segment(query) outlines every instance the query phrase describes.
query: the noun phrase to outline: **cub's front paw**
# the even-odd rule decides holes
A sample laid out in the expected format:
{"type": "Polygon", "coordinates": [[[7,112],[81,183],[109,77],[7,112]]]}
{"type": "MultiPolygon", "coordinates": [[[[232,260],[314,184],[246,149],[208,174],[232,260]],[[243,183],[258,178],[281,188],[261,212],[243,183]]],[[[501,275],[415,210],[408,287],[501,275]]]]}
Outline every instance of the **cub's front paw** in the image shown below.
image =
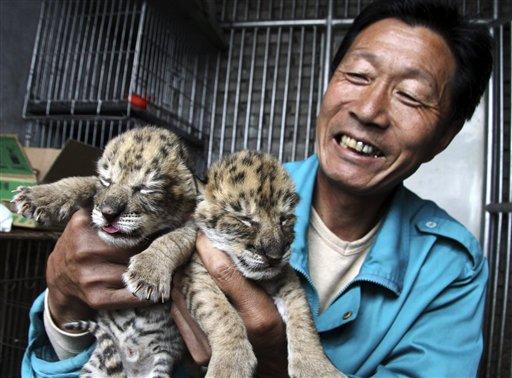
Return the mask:
{"type": "Polygon", "coordinates": [[[347,377],[343,373],[339,372],[323,353],[317,356],[308,353],[306,356],[291,356],[288,365],[288,373],[291,378],[308,378],[313,377],[338,378],[347,377]]]}
{"type": "Polygon", "coordinates": [[[170,298],[171,281],[172,277],[170,272],[165,268],[165,264],[158,260],[154,254],[151,254],[149,250],[146,250],[132,257],[131,257],[127,271],[123,275],[123,280],[130,291],[136,296],[141,299],[150,300],[154,302],[164,302],[170,298]]]}
{"type": "Polygon", "coordinates": [[[27,218],[34,219],[37,223],[45,224],[60,223],[69,216],[71,209],[67,203],[59,198],[59,193],[55,193],[48,185],[42,185],[31,187],[19,187],[14,191],[16,194],[11,201],[15,206],[17,213],[27,218]]]}
{"type": "Polygon", "coordinates": [[[246,348],[238,348],[231,351],[224,351],[221,353],[213,353],[207,368],[206,378],[251,378],[255,376],[257,360],[249,344],[246,348]]]}

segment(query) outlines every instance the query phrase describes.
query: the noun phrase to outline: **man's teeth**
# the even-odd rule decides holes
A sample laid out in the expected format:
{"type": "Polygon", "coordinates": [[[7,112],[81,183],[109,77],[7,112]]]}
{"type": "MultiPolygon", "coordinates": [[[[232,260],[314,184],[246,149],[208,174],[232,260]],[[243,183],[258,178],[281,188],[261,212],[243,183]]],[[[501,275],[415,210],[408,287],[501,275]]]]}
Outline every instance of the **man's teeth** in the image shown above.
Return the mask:
{"type": "Polygon", "coordinates": [[[340,145],[344,146],[345,147],[350,148],[364,154],[368,155],[372,155],[375,157],[377,157],[381,155],[380,151],[372,146],[365,143],[361,141],[357,141],[357,140],[345,135],[343,135],[340,141],[340,145]]]}

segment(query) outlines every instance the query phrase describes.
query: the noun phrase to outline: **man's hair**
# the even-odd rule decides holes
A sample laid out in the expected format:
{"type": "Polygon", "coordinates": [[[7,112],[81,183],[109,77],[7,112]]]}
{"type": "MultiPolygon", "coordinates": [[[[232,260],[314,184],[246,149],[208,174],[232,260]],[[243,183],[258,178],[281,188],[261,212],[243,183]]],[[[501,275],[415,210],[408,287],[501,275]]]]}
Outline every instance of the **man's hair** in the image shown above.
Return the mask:
{"type": "Polygon", "coordinates": [[[439,34],[446,41],[456,61],[456,69],[452,83],[450,123],[458,123],[461,127],[463,122],[471,118],[487,86],[492,70],[492,40],[486,26],[468,22],[460,15],[454,2],[446,0],[377,0],[366,7],[355,19],[343,40],[333,59],[331,69],[331,77],[359,33],[364,29],[374,23],[387,18],[395,18],[411,26],[424,26],[439,34]]]}

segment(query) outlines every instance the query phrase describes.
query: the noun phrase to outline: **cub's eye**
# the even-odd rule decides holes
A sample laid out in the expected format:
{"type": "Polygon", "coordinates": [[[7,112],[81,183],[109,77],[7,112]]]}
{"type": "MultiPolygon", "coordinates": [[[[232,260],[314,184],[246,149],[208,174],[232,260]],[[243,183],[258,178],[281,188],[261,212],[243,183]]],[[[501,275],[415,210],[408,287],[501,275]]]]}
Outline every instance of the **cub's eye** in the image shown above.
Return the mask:
{"type": "Polygon", "coordinates": [[[103,177],[99,177],[99,180],[101,184],[105,187],[109,187],[111,184],[111,180],[108,179],[103,177]]]}
{"type": "Polygon", "coordinates": [[[163,194],[163,191],[159,189],[147,187],[143,185],[140,185],[133,188],[134,192],[139,192],[144,195],[155,194],[163,194]]]}
{"type": "Polygon", "coordinates": [[[250,219],[248,218],[246,218],[234,217],[235,220],[240,223],[248,227],[254,227],[256,223],[250,219]]]}
{"type": "Polygon", "coordinates": [[[287,216],[289,217],[281,217],[281,219],[280,221],[282,226],[287,226],[292,224],[294,219],[295,218],[291,217],[287,216]]]}

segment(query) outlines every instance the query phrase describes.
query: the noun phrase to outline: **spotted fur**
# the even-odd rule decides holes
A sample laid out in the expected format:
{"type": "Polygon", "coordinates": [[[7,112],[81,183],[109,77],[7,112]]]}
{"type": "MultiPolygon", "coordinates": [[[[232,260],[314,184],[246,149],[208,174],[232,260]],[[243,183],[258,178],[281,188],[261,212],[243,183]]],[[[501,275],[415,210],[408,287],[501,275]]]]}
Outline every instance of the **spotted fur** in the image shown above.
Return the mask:
{"type": "MultiPolygon", "coordinates": [[[[247,151],[243,151],[228,157],[213,166],[208,173],[208,182],[194,215],[197,224],[217,248],[223,250],[230,256],[236,267],[244,276],[260,284],[273,298],[285,322],[288,345],[288,372],[291,377],[338,377],[342,376],[325,356],[313,323],[305,295],[298,278],[288,264],[295,220],[294,210],[298,200],[292,181],[282,166],[270,155],[247,151]]],[[[242,321],[226,297],[215,284],[198,257],[194,255],[190,264],[186,267],[182,287],[190,311],[208,337],[212,353],[206,377],[254,377],[257,362],[242,321]]]]}
{"type": "MultiPolygon", "coordinates": [[[[169,299],[172,273],[190,257],[195,243],[196,228],[192,220],[188,220],[195,206],[197,192],[194,178],[189,168],[187,152],[181,141],[172,132],[154,127],[145,127],[126,132],[112,140],[107,146],[97,165],[98,176],[67,178],[52,184],[20,188],[13,201],[19,213],[43,223],[50,224],[66,222],[78,207],[88,204],[93,206],[92,219],[100,237],[108,243],[122,247],[133,246],[152,240],[148,248],[131,258],[123,279],[130,291],[140,298],[164,303],[169,299]]],[[[96,349],[82,372],[83,376],[153,377],[170,375],[174,363],[182,348],[181,341],[171,322],[169,302],[146,310],[101,311],[94,322],[75,322],[67,327],[91,331],[97,338],[96,349]]]]}

